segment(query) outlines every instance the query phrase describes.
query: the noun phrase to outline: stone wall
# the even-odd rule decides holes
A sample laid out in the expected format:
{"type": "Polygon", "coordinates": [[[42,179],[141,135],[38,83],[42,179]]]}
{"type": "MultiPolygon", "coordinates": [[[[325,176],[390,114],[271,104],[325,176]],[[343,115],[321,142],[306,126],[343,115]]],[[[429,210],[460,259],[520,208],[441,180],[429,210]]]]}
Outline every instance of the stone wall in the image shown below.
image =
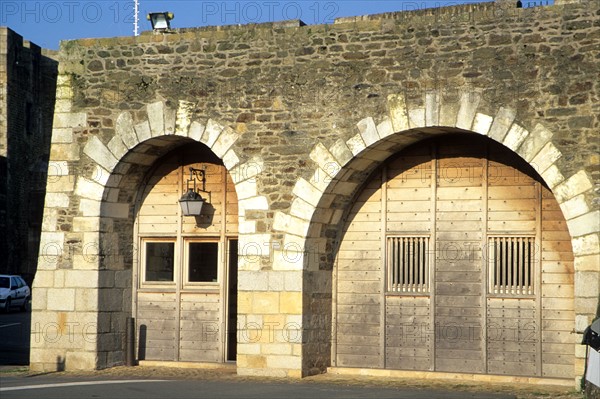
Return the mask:
{"type": "Polygon", "coordinates": [[[53,106],[56,87],[55,83],[58,68],[54,53],[43,50],[38,46],[25,40],[18,34],[7,28],[0,28],[0,175],[0,228],[4,233],[0,241],[0,251],[3,255],[0,260],[0,271],[21,275],[31,284],[36,269],[39,238],[41,228],[52,124],[53,106]]]}
{"type": "MultiPolygon", "coordinates": [[[[376,167],[390,155],[423,138],[449,131],[466,131],[487,135],[517,152],[537,169],[555,194],[569,224],[576,260],[576,328],[580,332],[596,313],[599,288],[598,128],[600,112],[598,70],[600,27],[599,1],[516,10],[487,3],[342,19],[331,25],[304,26],[298,21],[257,25],[184,29],[164,34],[62,42],[60,69],[40,259],[35,285],[33,325],[53,323],[86,339],[46,343],[40,330],[32,336],[32,368],[38,369],[106,367],[120,362],[124,319],[131,310],[131,270],[137,256],[124,248],[132,240],[133,201],[141,179],[151,164],[174,147],[191,140],[202,142],[223,160],[236,185],[240,207],[239,319],[242,325],[261,326],[261,338],[238,343],[238,372],[242,374],[299,376],[323,371],[330,363],[331,311],[331,272],[342,216],[354,193],[376,167]]],[[[576,372],[583,370],[580,350],[576,372]]]]}

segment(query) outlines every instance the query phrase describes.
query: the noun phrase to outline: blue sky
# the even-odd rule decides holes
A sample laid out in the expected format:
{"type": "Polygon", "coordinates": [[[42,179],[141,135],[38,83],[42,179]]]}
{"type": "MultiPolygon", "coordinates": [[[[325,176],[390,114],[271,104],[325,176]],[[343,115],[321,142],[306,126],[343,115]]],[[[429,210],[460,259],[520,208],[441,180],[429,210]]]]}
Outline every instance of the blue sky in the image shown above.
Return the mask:
{"type": "MultiPolygon", "coordinates": [[[[301,19],[308,24],[331,23],[338,17],[372,14],[391,11],[411,10],[479,2],[492,0],[420,0],[408,1],[378,0],[346,0],[338,1],[316,0],[210,0],[206,1],[192,0],[139,0],[139,31],[150,30],[150,24],[146,19],[147,12],[170,11],[176,14],[171,26],[175,28],[279,21],[289,19],[301,19]]],[[[0,0],[0,25],[9,27],[28,39],[45,48],[58,49],[59,40],[98,37],[128,36],[133,35],[134,0],[0,0]]]]}

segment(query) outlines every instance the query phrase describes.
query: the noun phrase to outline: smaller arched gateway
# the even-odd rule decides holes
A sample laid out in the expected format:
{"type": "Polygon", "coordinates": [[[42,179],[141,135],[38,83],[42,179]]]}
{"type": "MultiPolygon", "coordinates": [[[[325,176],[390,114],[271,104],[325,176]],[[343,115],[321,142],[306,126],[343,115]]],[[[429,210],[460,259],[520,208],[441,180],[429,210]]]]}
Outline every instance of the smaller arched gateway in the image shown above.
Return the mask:
{"type": "Polygon", "coordinates": [[[138,340],[138,356],[139,360],[221,362],[236,359],[237,275],[237,248],[238,218],[237,197],[232,179],[220,160],[203,144],[193,143],[174,150],[156,162],[139,191],[136,206],[133,244],[138,256],[134,261],[134,316],[137,322],[138,340]],[[199,216],[184,216],[178,201],[194,179],[206,201],[199,216]]]}
{"type": "Polygon", "coordinates": [[[487,138],[473,135],[446,135],[412,145],[385,162],[367,181],[347,213],[334,271],[335,290],[333,363],[339,367],[378,368],[561,378],[573,378],[574,344],[573,258],[570,237],[564,217],[552,193],[533,169],[513,152],[487,138]]]}

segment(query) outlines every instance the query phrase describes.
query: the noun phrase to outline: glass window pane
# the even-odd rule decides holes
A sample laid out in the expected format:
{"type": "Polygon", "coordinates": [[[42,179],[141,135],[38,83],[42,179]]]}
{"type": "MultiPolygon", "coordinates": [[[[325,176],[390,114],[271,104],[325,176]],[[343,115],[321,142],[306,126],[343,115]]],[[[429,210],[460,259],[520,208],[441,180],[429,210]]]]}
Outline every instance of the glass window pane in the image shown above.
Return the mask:
{"type": "Polygon", "coordinates": [[[195,242],[193,243],[189,243],[188,262],[188,282],[217,282],[218,278],[218,243],[214,242],[195,242]]]}
{"type": "Polygon", "coordinates": [[[174,243],[164,242],[146,242],[146,281],[173,281],[174,273],[174,243]]]}

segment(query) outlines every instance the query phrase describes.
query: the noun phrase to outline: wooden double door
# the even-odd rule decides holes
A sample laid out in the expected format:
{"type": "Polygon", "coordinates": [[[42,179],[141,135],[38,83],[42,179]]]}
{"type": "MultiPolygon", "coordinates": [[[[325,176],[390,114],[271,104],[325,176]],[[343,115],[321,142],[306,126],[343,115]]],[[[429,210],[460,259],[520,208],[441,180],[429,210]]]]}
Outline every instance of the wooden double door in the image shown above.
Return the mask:
{"type": "Polygon", "coordinates": [[[187,145],[161,159],[149,173],[144,186],[140,191],[136,210],[135,239],[136,250],[133,306],[138,334],[138,356],[140,360],[203,362],[215,362],[234,361],[236,357],[237,307],[237,260],[238,256],[237,223],[237,198],[232,180],[221,161],[202,145],[187,145]],[[187,189],[190,167],[204,172],[204,181],[197,181],[197,187],[205,190],[201,194],[206,200],[200,216],[183,216],[178,200],[187,189]]]}
{"type": "Polygon", "coordinates": [[[348,213],[336,261],[334,322],[335,338],[333,358],[337,366],[556,377],[573,376],[574,343],[571,331],[573,327],[573,256],[566,224],[554,197],[532,168],[505,148],[480,137],[452,135],[425,142],[407,149],[388,162],[370,178],[348,213]]]}

